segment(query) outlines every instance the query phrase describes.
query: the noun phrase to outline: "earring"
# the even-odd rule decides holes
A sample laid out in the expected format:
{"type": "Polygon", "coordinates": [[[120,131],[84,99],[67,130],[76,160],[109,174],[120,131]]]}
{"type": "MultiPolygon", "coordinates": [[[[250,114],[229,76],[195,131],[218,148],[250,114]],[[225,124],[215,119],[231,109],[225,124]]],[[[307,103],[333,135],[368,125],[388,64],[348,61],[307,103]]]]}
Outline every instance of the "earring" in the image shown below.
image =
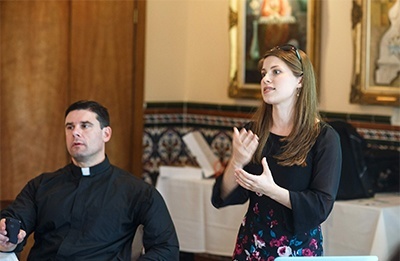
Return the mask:
{"type": "Polygon", "coordinates": [[[299,97],[301,89],[299,88],[297,88],[297,95],[295,96],[299,97]]]}

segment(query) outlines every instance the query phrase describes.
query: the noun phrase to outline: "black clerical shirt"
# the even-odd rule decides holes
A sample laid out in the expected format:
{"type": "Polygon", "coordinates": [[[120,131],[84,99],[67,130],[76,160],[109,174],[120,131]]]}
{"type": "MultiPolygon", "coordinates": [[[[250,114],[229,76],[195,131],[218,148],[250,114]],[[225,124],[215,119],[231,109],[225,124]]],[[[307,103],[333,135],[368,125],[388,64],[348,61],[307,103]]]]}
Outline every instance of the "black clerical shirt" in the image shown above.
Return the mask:
{"type": "MultiPolygon", "coordinates": [[[[52,173],[44,173],[28,182],[11,206],[1,212],[1,217],[10,216],[22,220],[22,227],[28,235],[34,232],[35,242],[29,254],[28,260],[122,260],[130,260],[132,241],[137,228],[140,224],[144,225],[143,244],[145,248],[145,254],[138,260],[179,260],[179,246],[174,226],[169,213],[162,197],[154,187],[129,173],[110,164],[108,157],[101,163],[91,168],[80,168],[72,164],[66,166],[52,173]]],[[[22,251],[22,244],[17,247],[16,251],[22,251]]]]}

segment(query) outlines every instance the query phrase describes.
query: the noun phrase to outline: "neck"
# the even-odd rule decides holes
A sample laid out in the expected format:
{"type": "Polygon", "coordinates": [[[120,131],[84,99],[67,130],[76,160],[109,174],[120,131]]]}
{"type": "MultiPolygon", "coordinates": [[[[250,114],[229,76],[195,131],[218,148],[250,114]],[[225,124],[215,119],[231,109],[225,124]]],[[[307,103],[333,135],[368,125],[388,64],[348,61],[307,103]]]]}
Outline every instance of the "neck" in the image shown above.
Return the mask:
{"type": "Polygon", "coordinates": [[[282,136],[288,136],[292,130],[293,126],[293,123],[292,110],[286,109],[282,109],[280,110],[275,107],[274,107],[272,115],[273,122],[270,131],[273,133],[282,136]]]}
{"type": "Polygon", "coordinates": [[[87,160],[71,157],[73,164],[79,167],[83,168],[87,168],[92,167],[99,164],[104,161],[105,157],[105,155],[103,155],[103,157],[93,160],[87,160]]]}

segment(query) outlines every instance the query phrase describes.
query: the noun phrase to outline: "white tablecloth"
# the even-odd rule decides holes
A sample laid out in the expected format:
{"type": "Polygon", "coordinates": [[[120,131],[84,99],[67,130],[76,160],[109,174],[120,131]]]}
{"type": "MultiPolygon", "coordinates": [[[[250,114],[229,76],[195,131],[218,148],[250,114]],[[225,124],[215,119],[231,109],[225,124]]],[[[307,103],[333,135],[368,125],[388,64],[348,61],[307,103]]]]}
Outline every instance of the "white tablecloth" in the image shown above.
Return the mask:
{"type": "Polygon", "coordinates": [[[374,198],[344,201],[337,201],[331,214],[323,225],[325,255],[377,255],[380,261],[387,261],[400,244],[400,196],[397,194],[376,194],[374,198]]]}
{"type": "MultiPolygon", "coordinates": [[[[235,245],[236,237],[240,224],[247,209],[247,205],[231,206],[216,210],[212,205],[210,199],[214,179],[202,179],[200,170],[193,168],[169,168],[161,172],[156,187],[165,199],[175,225],[180,243],[181,251],[197,253],[207,253],[225,256],[231,256],[235,245]]],[[[386,261],[400,242],[400,196],[392,194],[377,194],[374,198],[370,199],[343,201],[337,201],[331,214],[326,222],[322,226],[324,238],[325,255],[377,255],[380,261],[386,261]]]]}
{"type": "Polygon", "coordinates": [[[241,222],[247,209],[247,205],[230,206],[225,208],[219,209],[214,208],[211,203],[211,193],[214,179],[202,179],[200,170],[195,168],[168,168],[169,173],[176,173],[176,175],[167,175],[162,172],[166,169],[161,168],[156,187],[163,196],[171,215],[177,231],[181,251],[196,253],[207,253],[225,256],[231,256],[233,252],[236,240],[237,233],[241,222]]]}

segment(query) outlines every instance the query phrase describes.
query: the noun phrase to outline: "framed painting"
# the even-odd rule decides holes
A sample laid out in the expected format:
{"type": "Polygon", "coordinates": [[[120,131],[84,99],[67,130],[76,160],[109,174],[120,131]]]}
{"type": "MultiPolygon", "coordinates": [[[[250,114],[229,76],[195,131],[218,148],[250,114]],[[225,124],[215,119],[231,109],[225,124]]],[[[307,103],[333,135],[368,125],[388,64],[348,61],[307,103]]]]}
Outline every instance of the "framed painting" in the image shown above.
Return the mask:
{"type": "Polygon", "coordinates": [[[350,98],[350,103],[378,105],[399,106],[400,90],[400,0],[353,0],[352,15],[352,29],[354,49],[354,70],[350,98]]]}
{"type": "Polygon", "coordinates": [[[229,75],[230,79],[229,88],[229,97],[235,98],[252,99],[260,98],[259,84],[261,79],[261,75],[258,68],[258,63],[260,59],[266,51],[276,46],[289,43],[306,52],[310,58],[314,66],[317,77],[319,72],[320,16],[320,0],[230,0],[230,14],[229,18],[230,24],[229,34],[230,38],[230,68],[229,75]]]}

